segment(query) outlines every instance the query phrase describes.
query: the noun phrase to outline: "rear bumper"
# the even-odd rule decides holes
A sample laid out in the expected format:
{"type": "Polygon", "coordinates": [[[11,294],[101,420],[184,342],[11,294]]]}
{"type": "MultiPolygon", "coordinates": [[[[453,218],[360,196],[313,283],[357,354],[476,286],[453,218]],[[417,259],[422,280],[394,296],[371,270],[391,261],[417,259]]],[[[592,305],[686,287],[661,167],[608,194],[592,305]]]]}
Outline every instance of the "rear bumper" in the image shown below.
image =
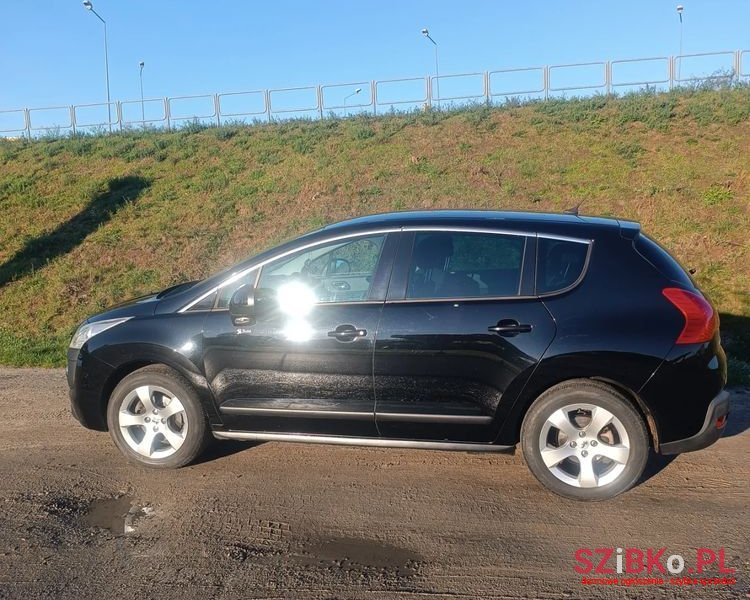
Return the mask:
{"type": "Polygon", "coordinates": [[[721,436],[725,428],[729,411],[729,393],[724,389],[709,404],[703,424],[699,432],[692,436],[666,443],[660,444],[660,453],[668,455],[677,454],[703,449],[716,442],[721,436]]]}

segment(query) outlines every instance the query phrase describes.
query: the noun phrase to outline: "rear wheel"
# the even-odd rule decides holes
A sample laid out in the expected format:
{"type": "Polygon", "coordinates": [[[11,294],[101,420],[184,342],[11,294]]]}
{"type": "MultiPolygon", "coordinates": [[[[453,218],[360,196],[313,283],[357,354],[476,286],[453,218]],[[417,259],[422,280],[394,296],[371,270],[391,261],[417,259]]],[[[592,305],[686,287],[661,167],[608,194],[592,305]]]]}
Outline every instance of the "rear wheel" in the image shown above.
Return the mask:
{"type": "Polygon", "coordinates": [[[522,450],[530,470],[543,485],[559,495],[580,500],[601,500],[610,498],[627,490],[637,482],[645,468],[649,449],[649,438],[642,418],[625,396],[606,384],[589,380],[574,380],[555,386],[540,396],[531,406],[524,420],[521,435],[522,450]]]}
{"type": "Polygon", "coordinates": [[[175,371],[165,366],[156,365],[143,368],[128,375],[117,385],[110,398],[107,414],[109,430],[116,446],[131,461],[154,468],[177,468],[192,462],[205,448],[210,434],[207,422],[198,397],[189,382],[175,371]]]}

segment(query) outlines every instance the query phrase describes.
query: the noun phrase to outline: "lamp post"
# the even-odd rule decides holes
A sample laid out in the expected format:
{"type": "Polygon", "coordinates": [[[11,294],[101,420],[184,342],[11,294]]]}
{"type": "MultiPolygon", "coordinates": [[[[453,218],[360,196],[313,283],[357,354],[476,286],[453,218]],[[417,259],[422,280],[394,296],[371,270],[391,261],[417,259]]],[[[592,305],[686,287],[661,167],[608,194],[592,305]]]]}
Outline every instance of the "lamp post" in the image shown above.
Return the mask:
{"type": "Polygon", "coordinates": [[[680,3],[676,8],[679,18],[679,45],[678,66],[677,79],[679,84],[681,77],[681,65],[683,49],[683,15],[684,7],[680,3]]]}
{"type": "Polygon", "coordinates": [[[142,121],[142,127],[145,128],[145,111],[144,103],[143,80],[143,70],[145,66],[145,62],[140,60],[139,65],[140,91],[141,97],[142,121]]]}
{"type": "Polygon", "coordinates": [[[358,88],[344,98],[344,107],[346,110],[348,99],[360,93],[361,93],[362,89],[358,88]]]}
{"type": "Polygon", "coordinates": [[[111,112],[110,87],[109,80],[108,55],[107,32],[107,25],[105,20],[94,10],[92,2],[89,0],[83,0],[83,6],[97,17],[104,25],[104,39],[105,61],[106,84],[107,92],[108,123],[110,133],[112,129],[111,112]]]}
{"type": "Polygon", "coordinates": [[[435,40],[431,37],[428,28],[422,28],[421,33],[434,45],[435,57],[435,77],[437,92],[437,100],[438,108],[440,108],[440,92],[439,71],[439,67],[438,46],[435,40]]]}

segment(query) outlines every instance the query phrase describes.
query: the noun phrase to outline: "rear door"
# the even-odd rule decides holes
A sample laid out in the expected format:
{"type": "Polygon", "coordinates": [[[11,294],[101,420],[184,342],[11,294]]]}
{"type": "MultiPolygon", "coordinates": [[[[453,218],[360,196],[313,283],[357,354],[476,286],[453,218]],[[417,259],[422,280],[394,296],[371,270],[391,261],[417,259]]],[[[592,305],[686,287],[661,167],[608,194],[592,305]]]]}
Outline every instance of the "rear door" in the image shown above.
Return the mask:
{"type": "Polygon", "coordinates": [[[488,230],[407,230],[403,232],[375,344],[374,375],[377,427],[383,437],[427,440],[489,442],[495,438],[504,415],[554,337],[555,325],[549,313],[534,293],[536,236],[488,230]]]}

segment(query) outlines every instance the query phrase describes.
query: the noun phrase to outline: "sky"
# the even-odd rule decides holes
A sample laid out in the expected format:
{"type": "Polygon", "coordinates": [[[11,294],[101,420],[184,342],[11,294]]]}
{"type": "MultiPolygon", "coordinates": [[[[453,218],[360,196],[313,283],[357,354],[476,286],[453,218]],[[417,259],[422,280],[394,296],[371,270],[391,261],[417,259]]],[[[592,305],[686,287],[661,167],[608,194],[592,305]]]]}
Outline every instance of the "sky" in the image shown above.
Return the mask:
{"type": "MultiPolygon", "coordinates": [[[[93,0],[96,11],[107,21],[112,100],[140,99],[138,61],[145,61],[143,77],[146,98],[429,75],[434,71],[433,47],[419,32],[425,26],[439,45],[441,74],[572,62],[678,54],[679,22],[675,2],[668,0],[630,0],[617,3],[603,0],[507,1],[472,0],[328,1],[150,0],[93,0]]],[[[0,5],[0,109],[103,102],[106,97],[102,24],[77,0],[1,0],[0,5]]],[[[683,53],[750,48],[750,0],[684,0],[683,53]]]]}

